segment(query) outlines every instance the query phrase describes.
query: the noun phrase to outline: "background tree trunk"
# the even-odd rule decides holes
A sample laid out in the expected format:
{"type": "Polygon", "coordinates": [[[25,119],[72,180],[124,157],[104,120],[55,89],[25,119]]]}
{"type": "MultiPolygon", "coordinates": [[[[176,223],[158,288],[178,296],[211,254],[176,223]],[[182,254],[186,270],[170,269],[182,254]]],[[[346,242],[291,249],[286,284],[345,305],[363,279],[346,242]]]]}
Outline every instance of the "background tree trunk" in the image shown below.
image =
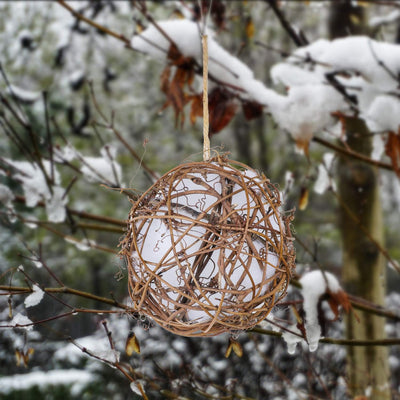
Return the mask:
{"type": "MultiPolygon", "coordinates": [[[[339,178],[340,226],[343,243],[343,261],[342,280],[347,291],[377,304],[384,304],[386,288],[385,260],[377,245],[382,246],[384,241],[383,234],[382,214],[377,171],[368,164],[346,157],[341,157],[339,161],[338,174],[339,178]]],[[[348,386],[352,396],[364,396],[376,400],[390,399],[390,375],[388,361],[388,352],[386,348],[377,346],[361,347],[349,347],[347,358],[348,386]]],[[[354,7],[346,1],[332,3],[329,25],[331,38],[346,36],[353,34],[366,34],[364,8],[354,7]]],[[[384,320],[378,316],[357,311],[357,318],[352,312],[345,321],[347,339],[380,339],[385,337],[384,320]]],[[[346,133],[347,145],[354,151],[370,156],[372,147],[372,139],[364,122],[356,117],[346,119],[346,133]]]]}
{"type": "MultiPolygon", "coordinates": [[[[383,226],[377,172],[374,168],[364,163],[349,158],[341,157],[339,164],[339,194],[341,203],[340,212],[340,226],[343,242],[343,263],[342,278],[346,291],[378,304],[384,305],[386,282],[385,261],[376,244],[371,241],[369,237],[373,238],[379,245],[383,246],[383,226]]],[[[387,348],[375,346],[365,347],[350,347],[348,349],[348,366],[349,388],[353,395],[364,395],[368,393],[368,388],[372,389],[369,398],[374,399],[390,399],[388,355],[387,348]]],[[[381,317],[357,311],[357,318],[352,313],[345,319],[347,339],[373,340],[385,337],[384,322],[381,317]]],[[[346,128],[347,142],[351,149],[363,154],[370,155],[371,149],[371,141],[369,133],[363,121],[356,118],[347,120],[346,128]]]]}

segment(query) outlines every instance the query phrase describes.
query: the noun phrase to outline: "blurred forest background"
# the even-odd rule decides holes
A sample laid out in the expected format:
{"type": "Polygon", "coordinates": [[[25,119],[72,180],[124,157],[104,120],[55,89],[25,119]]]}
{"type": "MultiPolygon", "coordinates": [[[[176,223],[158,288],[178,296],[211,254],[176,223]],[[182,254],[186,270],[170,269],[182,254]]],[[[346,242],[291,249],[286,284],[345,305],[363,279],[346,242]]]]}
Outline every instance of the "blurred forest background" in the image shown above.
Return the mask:
{"type": "MultiPolygon", "coordinates": [[[[365,281],[372,277],[384,290],[381,303],[374,297],[362,303],[365,292],[349,284],[343,266],[349,259],[347,244],[356,239],[343,232],[343,206],[332,188],[336,185],[344,193],[340,172],[345,158],[340,153],[342,138],[326,131],[315,136],[310,145],[308,157],[297,152],[292,137],[275,123],[266,111],[249,119],[239,110],[210,141],[213,149],[262,172],[285,193],[285,210],[295,209],[296,278],[308,271],[321,268],[334,274],[349,293],[353,309],[346,318],[346,327],[364,323],[364,310],[376,315],[365,336],[352,336],[324,301],[319,307],[324,339],[316,352],[310,352],[304,340],[291,355],[281,334],[285,326],[301,321],[301,296],[296,279],[285,300],[268,323],[253,331],[237,334],[244,355],[225,357],[229,334],[211,338],[185,338],[172,335],[147,320],[129,315],[126,268],[118,253],[130,207],[129,200],[149,187],[154,179],[184,161],[202,159],[202,119],[190,122],[190,109],[179,110],[164,106],[166,98],[160,87],[160,77],[166,65],[129,47],[131,36],[139,34],[154,21],[187,18],[200,21],[206,14],[211,2],[181,1],[99,1],[72,2],[0,1],[0,246],[0,398],[8,399],[125,399],[130,398],[169,399],[293,399],[400,398],[399,304],[400,216],[400,185],[393,159],[385,155],[374,164],[382,210],[383,239],[378,252],[384,253],[377,275],[365,266],[365,281]],[[325,191],[314,188],[327,152],[334,154],[325,191]],[[125,347],[130,331],[139,340],[141,351],[128,357],[125,347]],[[369,354],[364,359],[353,353],[347,339],[372,340],[356,348],[369,354]],[[29,165],[16,162],[35,162],[44,174],[26,183],[29,165]],[[51,288],[42,299],[24,300],[45,288],[51,288]],[[46,179],[51,195],[43,195],[41,179],[46,179]],[[377,377],[368,357],[372,357],[383,376],[377,377]],[[83,18],[76,18],[63,4],[74,8],[83,18]],[[363,381],[349,370],[348,366],[364,375],[363,381]],[[33,320],[35,326],[17,327],[33,320]],[[120,361],[111,357],[120,351],[120,361]],[[373,341],[380,339],[380,346],[373,346],[373,341]],[[58,204],[50,203],[58,195],[58,204]]],[[[396,1],[213,1],[208,21],[218,43],[252,69],[256,77],[267,86],[284,92],[271,81],[270,68],[301,46],[318,39],[363,34],[388,43],[400,43],[400,8],[396,1]]],[[[370,158],[371,150],[352,148],[370,158]]],[[[373,258],[366,245],[362,250],[366,259],[373,258]]],[[[356,210],[352,199],[345,198],[346,204],[356,210]]],[[[368,236],[358,225],[352,230],[368,236]]]]}

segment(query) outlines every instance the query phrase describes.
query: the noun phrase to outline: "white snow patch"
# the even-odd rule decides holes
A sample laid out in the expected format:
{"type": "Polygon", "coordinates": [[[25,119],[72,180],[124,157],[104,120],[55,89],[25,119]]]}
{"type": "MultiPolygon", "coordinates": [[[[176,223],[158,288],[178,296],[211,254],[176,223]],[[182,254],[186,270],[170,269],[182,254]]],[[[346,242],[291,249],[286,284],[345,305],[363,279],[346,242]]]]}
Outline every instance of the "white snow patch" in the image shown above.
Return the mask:
{"type": "Polygon", "coordinates": [[[67,202],[67,197],[63,198],[64,189],[59,186],[61,179],[55,165],[46,160],[42,160],[43,169],[48,177],[54,176],[54,185],[52,185],[50,190],[49,185],[46,180],[46,177],[42,170],[37,163],[33,163],[26,161],[17,161],[6,159],[4,160],[17,170],[12,177],[21,181],[27,207],[35,207],[39,201],[44,201],[47,214],[49,221],[56,222],[61,222],[65,220],[66,214],[65,206],[67,202]]]}
{"type": "Polygon", "coordinates": [[[373,150],[372,148],[371,158],[374,160],[380,160],[385,150],[385,146],[384,137],[383,137],[379,135],[374,135],[372,140],[372,144],[373,150]]]}
{"type": "Polygon", "coordinates": [[[329,172],[332,166],[335,154],[331,153],[325,153],[323,157],[323,161],[318,167],[318,177],[314,185],[314,191],[318,194],[323,194],[327,189],[331,187],[335,190],[334,183],[329,175],[329,172]]]}
{"type": "Polygon", "coordinates": [[[0,184],[0,203],[3,203],[5,207],[10,208],[12,208],[12,202],[15,197],[12,191],[6,186],[2,184],[0,184]]]}
{"type": "Polygon", "coordinates": [[[104,350],[91,350],[91,354],[99,358],[103,361],[111,363],[118,363],[120,359],[120,352],[114,349],[108,349],[104,350]]]}
{"type": "Polygon", "coordinates": [[[45,292],[37,285],[33,284],[32,287],[33,292],[28,296],[26,297],[24,301],[25,307],[32,307],[38,305],[41,301],[43,297],[45,292]]]}
{"type": "MultiPolygon", "coordinates": [[[[9,324],[10,325],[14,327],[18,327],[26,329],[28,331],[32,330],[33,328],[32,322],[28,317],[23,315],[20,313],[19,313],[15,315],[9,324]]],[[[0,386],[1,388],[1,384],[0,386]]]]}
{"type": "Polygon", "coordinates": [[[132,382],[131,381],[130,386],[131,390],[136,394],[143,397],[144,389],[145,380],[137,380],[132,382]]]}
{"type": "Polygon", "coordinates": [[[97,245],[96,241],[89,239],[84,239],[81,241],[78,240],[72,237],[67,236],[64,238],[66,242],[73,244],[80,250],[83,251],[87,251],[97,245]]]}
{"type": "Polygon", "coordinates": [[[35,267],[39,269],[43,267],[43,263],[39,260],[31,260],[32,262],[35,266],[35,267]]]}
{"type": "Polygon", "coordinates": [[[122,170],[120,164],[115,161],[116,151],[116,147],[112,145],[107,145],[102,148],[100,152],[103,157],[83,157],[81,158],[84,164],[81,169],[82,174],[86,177],[88,181],[92,182],[105,181],[112,184],[117,185],[121,180],[122,174],[122,170]]]}
{"type": "Polygon", "coordinates": [[[71,343],[58,349],[54,354],[54,360],[67,361],[72,364],[79,364],[81,358],[91,357],[90,354],[102,360],[99,361],[104,361],[112,364],[120,361],[120,352],[114,349],[111,349],[107,338],[93,335],[91,336],[83,337],[76,340],[77,346],[76,344],[71,343]],[[77,345],[87,350],[88,353],[82,351],[77,345]]]}
{"type": "Polygon", "coordinates": [[[70,144],[69,144],[62,148],[54,147],[53,150],[53,157],[55,162],[62,163],[66,161],[69,162],[79,157],[79,152],[70,144]]]}
{"type": "Polygon", "coordinates": [[[302,334],[295,325],[291,325],[293,326],[289,326],[290,331],[293,331],[291,332],[287,331],[283,331],[282,333],[282,337],[285,341],[287,345],[288,353],[292,355],[294,354],[296,349],[297,343],[301,343],[303,339],[302,334]],[[293,333],[297,333],[299,335],[297,335],[293,333]]]}
{"type": "Polygon", "coordinates": [[[51,196],[45,198],[45,204],[48,220],[52,222],[58,223],[64,221],[66,216],[66,211],[65,206],[67,203],[67,196],[64,196],[65,192],[65,189],[59,186],[53,186],[52,190],[53,192],[51,196]]]}
{"type": "Polygon", "coordinates": [[[72,86],[73,86],[77,85],[79,81],[83,80],[85,76],[85,71],[80,69],[77,69],[69,75],[69,81],[72,86]]]}
{"type": "Polygon", "coordinates": [[[376,27],[394,22],[400,20],[400,10],[396,9],[383,16],[375,16],[371,17],[369,21],[369,25],[372,27],[376,27]]]}
{"type": "Polygon", "coordinates": [[[321,334],[321,328],[318,321],[318,314],[317,307],[320,297],[329,290],[331,293],[336,293],[342,290],[339,283],[335,276],[328,272],[323,272],[319,270],[315,270],[304,274],[300,280],[302,287],[301,291],[304,301],[303,305],[305,313],[305,326],[309,348],[311,352],[317,350],[321,334]]]}
{"type": "Polygon", "coordinates": [[[372,131],[391,131],[397,133],[400,128],[400,101],[398,97],[387,95],[382,95],[376,97],[372,102],[366,113],[366,120],[368,128],[372,131]]]}
{"type": "MultiPolygon", "coordinates": [[[[286,121],[282,118],[276,119],[276,113],[272,110],[273,116],[281,126],[289,131],[296,138],[307,138],[316,133],[323,128],[329,127],[334,120],[330,114],[335,111],[347,112],[349,108],[343,96],[331,86],[327,77],[327,73],[336,73],[335,78],[346,90],[348,94],[356,97],[361,114],[369,123],[370,128],[397,131],[400,121],[398,99],[399,91],[396,71],[400,70],[400,49],[398,45],[375,41],[367,37],[359,36],[354,36],[330,41],[321,39],[307,46],[298,49],[285,61],[274,66],[271,70],[271,76],[275,83],[280,83],[289,88],[289,98],[284,102],[290,104],[291,91],[300,90],[299,94],[293,98],[293,104],[285,116],[295,115],[298,121],[286,121]],[[305,118],[303,124],[299,119],[303,109],[305,118]],[[310,125],[303,127],[304,122],[310,125]],[[347,75],[339,72],[346,71],[347,75]]],[[[280,112],[286,109],[281,107],[280,112]]]]}
{"type": "Polygon", "coordinates": [[[7,88],[7,92],[22,102],[30,104],[38,100],[41,96],[41,92],[29,91],[15,85],[9,85],[7,88]]]}
{"type": "Polygon", "coordinates": [[[31,372],[27,374],[21,374],[5,377],[0,377],[0,393],[4,394],[8,394],[16,390],[28,390],[35,386],[42,388],[47,386],[64,385],[72,385],[71,389],[78,394],[82,390],[77,390],[79,389],[93,381],[94,381],[94,375],[88,371],[71,369],[69,370],[37,371],[31,372]]]}

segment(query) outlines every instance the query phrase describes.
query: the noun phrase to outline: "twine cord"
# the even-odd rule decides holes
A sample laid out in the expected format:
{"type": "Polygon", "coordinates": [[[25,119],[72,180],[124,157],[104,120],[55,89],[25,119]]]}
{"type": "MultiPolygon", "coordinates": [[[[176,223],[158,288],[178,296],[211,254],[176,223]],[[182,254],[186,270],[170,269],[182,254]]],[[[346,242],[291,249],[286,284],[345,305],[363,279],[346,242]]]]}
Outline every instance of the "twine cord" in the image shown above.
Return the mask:
{"type": "Polygon", "coordinates": [[[202,40],[203,62],[203,161],[209,161],[211,157],[210,152],[209,126],[209,120],[208,97],[208,39],[207,35],[202,34],[202,40]]]}

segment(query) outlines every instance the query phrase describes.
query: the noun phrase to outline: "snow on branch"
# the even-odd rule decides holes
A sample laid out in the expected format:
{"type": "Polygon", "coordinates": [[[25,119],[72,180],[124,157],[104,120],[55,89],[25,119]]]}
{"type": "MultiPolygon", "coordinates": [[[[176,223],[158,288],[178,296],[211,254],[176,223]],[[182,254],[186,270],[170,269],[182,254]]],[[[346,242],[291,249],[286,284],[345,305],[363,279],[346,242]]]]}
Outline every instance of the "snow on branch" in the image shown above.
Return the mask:
{"type": "Polygon", "coordinates": [[[330,273],[317,270],[305,274],[300,280],[302,287],[301,291],[304,301],[303,305],[305,313],[305,326],[308,344],[311,352],[315,351],[318,347],[318,343],[321,336],[321,328],[318,317],[318,304],[322,295],[326,293],[336,294],[343,291],[342,290],[339,283],[335,277],[330,273]]]}
{"type": "Polygon", "coordinates": [[[22,161],[16,161],[5,158],[1,160],[11,167],[14,171],[12,175],[14,179],[21,182],[27,206],[32,208],[36,206],[40,201],[44,201],[47,214],[48,220],[52,222],[64,222],[66,215],[65,206],[67,202],[66,196],[64,196],[65,190],[60,186],[61,180],[60,175],[52,163],[46,160],[42,160],[42,169],[36,162],[22,161]],[[49,176],[50,174],[54,174],[53,185],[51,185],[46,178],[45,173],[49,176]]]}
{"type": "MultiPolygon", "coordinates": [[[[280,127],[291,134],[300,148],[307,149],[308,143],[314,135],[331,126],[337,121],[333,114],[338,112],[350,114],[356,113],[365,120],[371,130],[388,131],[397,132],[400,124],[400,97],[398,72],[400,68],[400,47],[361,36],[342,38],[331,41],[320,39],[309,45],[299,48],[283,62],[275,65],[271,70],[271,76],[275,84],[284,84],[288,91],[284,96],[271,89],[255,78],[251,69],[219,45],[211,31],[209,41],[209,71],[211,79],[224,87],[243,101],[253,101],[265,107],[280,127]],[[384,107],[385,113],[379,112],[384,107]]],[[[201,65],[200,33],[197,23],[187,20],[159,21],[133,37],[131,44],[132,48],[162,61],[171,60],[171,40],[182,57],[193,59],[197,65],[201,65]]]]}
{"type": "Polygon", "coordinates": [[[327,300],[336,320],[339,315],[339,307],[342,307],[347,313],[351,308],[351,304],[346,293],[342,289],[337,279],[333,274],[319,270],[314,270],[303,275],[299,282],[301,287],[301,294],[303,298],[304,321],[296,325],[291,326],[283,331],[282,337],[287,343],[289,354],[294,354],[297,343],[303,342],[303,336],[307,341],[310,353],[316,351],[321,338],[322,330],[320,323],[322,310],[320,308],[321,301],[327,296],[327,300]]]}
{"type": "MultiPolygon", "coordinates": [[[[367,123],[370,130],[388,130],[397,132],[400,124],[400,115],[398,111],[400,106],[399,74],[400,66],[400,49],[398,45],[376,41],[364,36],[353,36],[330,41],[323,39],[318,40],[308,46],[297,49],[284,63],[280,63],[274,66],[271,71],[271,76],[276,83],[280,82],[291,88],[310,85],[314,86],[320,84],[325,85],[329,84],[329,77],[335,74],[335,82],[340,86],[333,86],[341,95],[355,98],[360,115],[367,123]],[[377,107],[382,108],[382,104],[388,107],[383,115],[377,112],[377,107]]],[[[336,109],[343,112],[349,111],[342,100],[342,105],[336,109]]],[[[321,110],[319,104],[315,101],[315,111],[321,110]]]]}

